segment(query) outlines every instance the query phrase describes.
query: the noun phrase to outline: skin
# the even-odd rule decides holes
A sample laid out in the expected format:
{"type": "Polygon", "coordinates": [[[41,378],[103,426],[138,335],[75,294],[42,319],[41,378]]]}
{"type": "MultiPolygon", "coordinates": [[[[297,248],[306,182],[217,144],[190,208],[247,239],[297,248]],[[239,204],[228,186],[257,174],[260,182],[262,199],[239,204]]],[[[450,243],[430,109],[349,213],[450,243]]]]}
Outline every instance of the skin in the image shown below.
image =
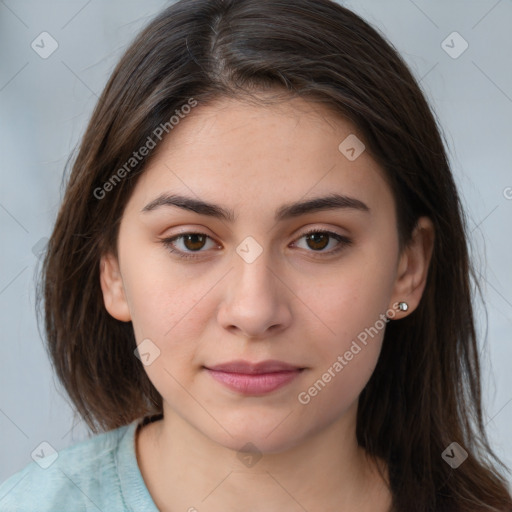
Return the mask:
{"type": "Polygon", "coordinates": [[[409,305],[408,312],[395,312],[393,322],[415,311],[424,290],[435,232],[429,218],[421,218],[408,247],[399,255],[394,199],[383,172],[366,150],[351,162],[337,148],[349,134],[358,133],[353,125],[320,105],[296,98],[271,106],[256,106],[240,100],[223,99],[207,106],[199,105],[165,138],[136,186],[123,214],[118,241],[118,260],[110,253],[101,258],[101,283],[106,309],[117,320],[132,322],[138,344],[148,337],[161,353],[145,370],[164,400],[164,419],[141,428],[136,441],[139,469],[159,510],[233,511],[250,505],[251,511],[386,511],[392,505],[384,462],[370,460],[356,442],[357,399],[377,364],[385,328],[380,330],[306,406],[298,401],[298,393],[308,390],[351,345],[359,333],[372,326],[400,300],[409,305]],[[294,381],[271,393],[251,398],[233,391],[214,380],[203,368],[236,359],[255,361],[276,359],[306,368],[294,381]],[[369,212],[347,209],[317,211],[276,223],[273,214],[282,204],[328,195],[335,192],[357,198],[370,208],[369,212]],[[233,223],[166,205],[143,213],[141,209],[163,192],[178,193],[233,209],[235,216],[233,223]],[[354,241],[336,254],[328,254],[340,245],[334,238],[315,245],[303,235],[310,228],[333,231],[354,241]],[[180,259],[162,244],[161,239],[195,231],[211,237],[186,243],[184,238],[173,241],[176,249],[197,255],[197,259],[180,259]],[[264,250],[251,264],[238,255],[235,249],[250,235],[264,250]],[[236,454],[249,441],[262,457],[249,468],[236,454]],[[379,466],[384,473],[384,480],[376,473],[379,466]]]}

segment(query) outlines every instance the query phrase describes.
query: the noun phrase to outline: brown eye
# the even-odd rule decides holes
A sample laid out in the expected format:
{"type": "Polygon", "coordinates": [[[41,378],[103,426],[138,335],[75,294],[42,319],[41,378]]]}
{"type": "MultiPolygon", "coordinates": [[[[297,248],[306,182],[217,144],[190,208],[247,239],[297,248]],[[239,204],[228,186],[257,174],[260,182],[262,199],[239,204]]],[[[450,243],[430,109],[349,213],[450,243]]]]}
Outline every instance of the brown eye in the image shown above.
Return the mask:
{"type": "Polygon", "coordinates": [[[193,258],[201,256],[199,253],[196,257],[195,253],[207,252],[202,250],[205,246],[207,241],[213,239],[204,233],[196,233],[192,232],[182,234],[161,240],[161,243],[171,252],[182,258],[193,258]],[[181,242],[183,248],[176,248],[177,242],[181,242]]]}
{"type": "Polygon", "coordinates": [[[352,244],[352,240],[346,237],[330,231],[321,230],[315,229],[317,230],[312,230],[302,235],[301,239],[305,239],[307,248],[311,252],[317,252],[321,254],[329,255],[334,254],[343,249],[344,247],[352,244]],[[330,244],[333,238],[337,243],[337,246],[333,249],[326,251],[323,250],[330,244]]]}
{"type": "Polygon", "coordinates": [[[193,233],[191,234],[183,235],[183,242],[185,246],[188,250],[195,251],[201,249],[204,245],[206,239],[206,235],[204,235],[197,233],[193,233]]]}
{"type": "MultiPolygon", "coordinates": [[[[191,259],[200,257],[202,252],[208,252],[202,249],[206,247],[208,240],[212,242],[211,248],[215,245],[210,237],[203,233],[197,233],[192,232],[185,233],[161,240],[161,243],[171,252],[184,259],[191,259]],[[181,242],[182,248],[177,248],[178,242],[181,242]]],[[[301,239],[306,239],[307,249],[309,252],[318,253],[321,255],[332,255],[342,250],[343,248],[352,244],[352,240],[346,237],[330,231],[324,231],[316,229],[308,232],[302,235],[301,239]],[[333,249],[326,251],[323,250],[329,246],[332,240],[337,241],[337,246],[333,249]]]]}
{"type": "Polygon", "coordinates": [[[317,232],[319,233],[315,233],[305,236],[309,247],[316,250],[321,250],[325,248],[328,244],[329,240],[329,236],[322,232],[317,232]]]}

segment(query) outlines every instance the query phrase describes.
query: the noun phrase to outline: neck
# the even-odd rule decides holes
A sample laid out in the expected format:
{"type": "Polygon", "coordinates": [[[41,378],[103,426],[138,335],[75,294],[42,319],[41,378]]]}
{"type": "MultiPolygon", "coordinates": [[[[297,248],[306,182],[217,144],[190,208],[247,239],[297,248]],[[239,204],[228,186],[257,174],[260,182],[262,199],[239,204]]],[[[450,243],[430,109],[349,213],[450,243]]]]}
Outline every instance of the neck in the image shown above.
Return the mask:
{"type": "Polygon", "coordinates": [[[288,510],[361,511],[386,512],[390,505],[389,491],[377,471],[377,463],[369,459],[364,451],[357,443],[355,430],[357,403],[341,419],[312,434],[297,445],[283,451],[271,453],[247,452],[241,453],[213,441],[172,411],[165,408],[164,419],[144,426],[137,437],[137,455],[140,469],[150,493],[161,512],[175,510],[221,512],[238,510],[241,504],[250,504],[251,511],[270,512],[288,510]]]}

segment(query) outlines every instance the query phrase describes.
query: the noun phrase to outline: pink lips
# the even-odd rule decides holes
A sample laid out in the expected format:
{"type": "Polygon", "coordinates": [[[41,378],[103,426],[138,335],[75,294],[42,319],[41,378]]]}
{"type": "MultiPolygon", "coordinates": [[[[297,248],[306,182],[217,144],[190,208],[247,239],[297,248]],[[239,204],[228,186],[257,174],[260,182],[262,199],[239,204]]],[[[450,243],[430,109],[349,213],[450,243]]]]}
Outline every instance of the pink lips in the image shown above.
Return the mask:
{"type": "Polygon", "coordinates": [[[271,392],[287,384],[297,377],[303,369],[277,360],[269,360],[258,363],[251,363],[247,361],[238,360],[205,368],[209,374],[216,380],[233,390],[248,395],[257,395],[271,392]]]}

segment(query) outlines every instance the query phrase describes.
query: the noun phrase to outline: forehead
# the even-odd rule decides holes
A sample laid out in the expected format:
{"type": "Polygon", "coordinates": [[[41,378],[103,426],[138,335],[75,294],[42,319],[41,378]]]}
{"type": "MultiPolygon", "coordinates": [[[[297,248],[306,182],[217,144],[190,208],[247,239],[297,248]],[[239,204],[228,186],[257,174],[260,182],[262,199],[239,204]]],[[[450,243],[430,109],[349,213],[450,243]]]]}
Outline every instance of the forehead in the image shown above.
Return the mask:
{"type": "Polygon", "coordinates": [[[383,171],[364,149],[357,158],[347,158],[345,140],[359,152],[363,146],[362,137],[355,126],[340,115],[334,113],[324,105],[301,98],[293,98],[266,106],[233,99],[221,99],[206,105],[199,104],[177,124],[156,149],[153,158],[139,180],[134,195],[138,205],[153,199],[157,192],[168,191],[193,195],[232,207],[260,198],[262,207],[308,196],[336,192],[357,197],[366,203],[387,207],[392,199],[383,171]]]}

